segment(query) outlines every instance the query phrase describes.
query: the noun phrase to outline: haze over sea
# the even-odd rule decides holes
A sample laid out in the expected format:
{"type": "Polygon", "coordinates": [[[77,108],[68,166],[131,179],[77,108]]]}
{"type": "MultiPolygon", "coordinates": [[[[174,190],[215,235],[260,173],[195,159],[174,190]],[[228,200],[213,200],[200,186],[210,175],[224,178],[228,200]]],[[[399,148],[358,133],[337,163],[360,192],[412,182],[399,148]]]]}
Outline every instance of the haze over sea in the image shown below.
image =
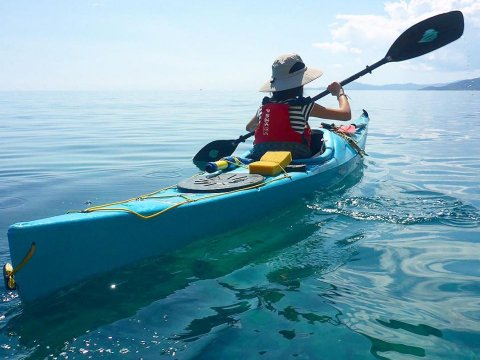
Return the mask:
{"type": "MultiPolygon", "coordinates": [[[[172,359],[480,359],[480,92],[466,91],[347,91],[356,117],[366,108],[371,118],[364,165],[337,188],[286,205],[271,217],[214,238],[202,239],[168,256],[154,258],[76,285],[50,297],[38,307],[24,307],[14,292],[0,291],[0,359],[81,359],[85,358],[172,359]]],[[[7,237],[8,225],[148,193],[175,183],[198,172],[190,160],[202,146],[213,140],[239,137],[261,101],[260,93],[194,91],[190,92],[0,92],[0,263],[10,262],[7,237]]],[[[320,103],[335,106],[335,99],[329,96],[320,103]]],[[[57,275],[45,273],[44,282],[57,275]]],[[[317,126],[321,121],[313,118],[310,125],[317,126]]],[[[240,145],[239,152],[247,148],[251,143],[240,145]]]]}

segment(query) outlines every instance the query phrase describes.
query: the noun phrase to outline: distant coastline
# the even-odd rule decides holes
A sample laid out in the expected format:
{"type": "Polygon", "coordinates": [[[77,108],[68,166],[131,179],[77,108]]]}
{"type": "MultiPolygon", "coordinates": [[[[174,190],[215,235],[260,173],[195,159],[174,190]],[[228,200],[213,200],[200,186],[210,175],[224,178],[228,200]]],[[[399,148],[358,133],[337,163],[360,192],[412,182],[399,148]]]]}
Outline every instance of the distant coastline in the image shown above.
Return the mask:
{"type": "MultiPolygon", "coordinates": [[[[480,90],[480,78],[473,78],[475,79],[470,79],[458,81],[450,83],[428,84],[417,84],[413,83],[399,84],[373,85],[365,84],[357,82],[352,83],[347,85],[348,89],[353,90],[421,90],[421,91],[425,90],[432,91],[430,90],[440,91],[444,90],[457,91],[476,91],[480,90]]],[[[315,90],[321,90],[320,88],[315,90]]]]}
{"type": "Polygon", "coordinates": [[[420,89],[421,90],[480,90],[480,78],[475,78],[473,79],[463,80],[446,84],[438,85],[431,85],[420,89]]]}

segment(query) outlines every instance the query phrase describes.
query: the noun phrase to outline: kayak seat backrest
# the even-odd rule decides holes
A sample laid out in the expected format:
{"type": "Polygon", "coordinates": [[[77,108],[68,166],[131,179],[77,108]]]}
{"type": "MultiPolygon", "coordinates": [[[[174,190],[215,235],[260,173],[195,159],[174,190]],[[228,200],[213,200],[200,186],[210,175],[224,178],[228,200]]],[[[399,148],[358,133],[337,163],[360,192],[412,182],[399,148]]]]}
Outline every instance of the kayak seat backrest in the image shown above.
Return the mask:
{"type": "Polygon", "coordinates": [[[311,135],[311,143],[310,147],[312,155],[313,156],[315,156],[321,154],[324,150],[323,132],[314,130],[311,135]]]}
{"type": "Polygon", "coordinates": [[[320,136],[315,134],[321,132],[321,147],[319,152],[315,153],[312,157],[303,159],[294,159],[291,164],[320,164],[325,162],[329,160],[333,157],[334,153],[334,142],[332,137],[332,133],[328,131],[318,130],[314,130],[314,133],[312,133],[312,144],[313,142],[313,135],[320,136]]]}

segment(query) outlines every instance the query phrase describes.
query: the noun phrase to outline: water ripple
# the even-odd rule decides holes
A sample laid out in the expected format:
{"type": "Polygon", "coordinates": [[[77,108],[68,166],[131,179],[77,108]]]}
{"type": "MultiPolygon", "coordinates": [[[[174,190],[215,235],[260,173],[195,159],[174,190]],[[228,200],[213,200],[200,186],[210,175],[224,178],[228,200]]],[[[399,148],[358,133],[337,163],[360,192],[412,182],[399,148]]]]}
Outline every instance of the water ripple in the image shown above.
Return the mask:
{"type": "Polygon", "coordinates": [[[436,224],[440,223],[448,226],[459,227],[478,227],[480,223],[480,211],[473,206],[451,197],[434,192],[422,191],[409,191],[399,194],[402,195],[398,197],[376,196],[369,197],[361,196],[347,196],[331,201],[323,202],[312,205],[310,207],[319,211],[319,213],[334,214],[341,214],[359,220],[366,220],[408,225],[413,224],[436,224]]]}
{"type": "Polygon", "coordinates": [[[5,198],[0,197],[0,209],[8,209],[20,206],[26,203],[26,199],[18,197],[3,197],[5,198]]]}

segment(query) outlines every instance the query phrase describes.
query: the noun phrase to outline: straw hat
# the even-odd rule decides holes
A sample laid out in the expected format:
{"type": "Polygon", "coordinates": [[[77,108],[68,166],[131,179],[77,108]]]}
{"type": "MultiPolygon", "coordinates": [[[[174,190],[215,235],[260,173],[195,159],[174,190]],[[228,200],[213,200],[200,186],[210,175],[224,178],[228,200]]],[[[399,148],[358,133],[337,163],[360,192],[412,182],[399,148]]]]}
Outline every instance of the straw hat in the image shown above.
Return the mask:
{"type": "Polygon", "coordinates": [[[288,54],[284,54],[278,57],[274,62],[272,66],[272,76],[270,80],[263,85],[260,89],[261,92],[275,92],[295,88],[306,84],[320,77],[324,73],[320,70],[306,67],[301,57],[298,54],[290,53],[288,54]]]}

